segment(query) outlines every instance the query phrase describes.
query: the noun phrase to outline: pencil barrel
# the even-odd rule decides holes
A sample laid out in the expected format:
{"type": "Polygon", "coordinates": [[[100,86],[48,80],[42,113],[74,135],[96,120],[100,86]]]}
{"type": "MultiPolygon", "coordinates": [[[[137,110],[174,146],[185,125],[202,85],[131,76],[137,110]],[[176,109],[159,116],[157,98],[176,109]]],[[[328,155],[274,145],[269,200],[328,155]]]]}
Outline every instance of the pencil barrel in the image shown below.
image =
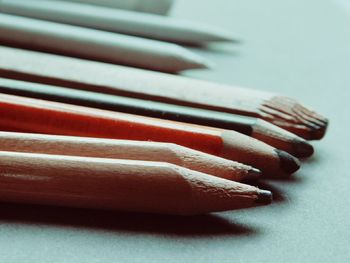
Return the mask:
{"type": "Polygon", "coordinates": [[[274,147],[288,152],[298,157],[307,157],[311,155],[313,151],[312,146],[306,143],[306,141],[293,134],[278,127],[256,118],[189,107],[152,101],[119,96],[108,94],[72,89],[49,85],[0,78],[0,92],[8,94],[48,100],[71,104],[103,109],[165,119],[214,127],[232,130],[236,131],[260,140],[274,147]]]}
{"type": "Polygon", "coordinates": [[[258,197],[257,188],[185,169],[180,167],[164,163],[80,157],[6,152],[0,152],[0,201],[27,203],[106,209],[125,211],[187,215],[242,208],[254,206],[258,197]]]}
{"type": "Polygon", "coordinates": [[[24,48],[82,58],[117,64],[126,65],[160,71],[171,72],[176,72],[187,69],[207,67],[206,62],[201,57],[178,45],[159,41],[146,39],[114,33],[108,32],[51,22],[0,13],[0,43],[11,46],[24,48]]]}
{"type": "Polygon", "coordinates": [[[125,140],[118,140],[68,136],[64,136],[24,133],[0,132],[0,150],[5,151],[49,154],[107,158],[166,162],[201,172],[236,181],[241,181],[247,179],[253,179],[259,177],[259,171],[249,166],[212,155],[190,149],[182,146],[169,143],[165,143],[125,140]]]}
{"type": "Polygon", "coordinates": [[[74,2],[90,4],[100,6],[104,6],[110,8],[130,10],[157,14],[164,15],[168,12],[171,7],[173,0],[146,0],[148,1],[140,0],[63,0],[66,1],[70,1],[74,2]]]}
{"type": "MultiPolygon", "coordinates": [[[[103,138],[137,140],[144,141],[170,142],[218,156],[250,165],[259,169],[266,175],[284,175],[285,169],[279,155],[273,147],[237,132],[196,125],[175,122],[164,120],[102,110],[60,103],[0,94],[0,112],[3,116],[0,120],[0,126],[8,131],[20,131],[64,135],[82,136],[103,138]]],[[[283,158],[289,157],[291,167],[285,171],[289,174],[300,168],[297,160],[285,153],[283,158]]]]}
{"type": "MultiPolygon", "coordinates": [[[[204,44],[213,41],[233,41],[232,34],[221,29],[209,25],[205,25],[171,17],[160,16],[103,7],[70,2],[41,0],[21,1],[23,0],[2,0],[0,6],[0,10],[5,13],[24,16],[39,19],[68,24],[125,34],[144,37],[164,41],[197,45],[204,44]]],[[[147,3],[150,0],[142,2],[147,3]]]]}
{"type": "Polygon", "coordinates": [[[105,64],[46,54],[9,48],[0,47],[0,56],[5,59],[0,61],[0,76],[16,79],[34,81],[42,83],[113,94],[183,105],[261,118],[296,134],[306,139],[320,139],[325,133],[329,121],[319,114],[306,108],[295,100],[267,92],[214,83],[161,73],[135,69],[113,65],[105,64]],[[311,118],[313,122],[304,120],[311,118]],[[319,124],[311,126],[312,122],[319,124]],[[69,69],[75,68],[74,73],[69,69]],[[277,114],[285,117],[278,117],[277,114]]]}

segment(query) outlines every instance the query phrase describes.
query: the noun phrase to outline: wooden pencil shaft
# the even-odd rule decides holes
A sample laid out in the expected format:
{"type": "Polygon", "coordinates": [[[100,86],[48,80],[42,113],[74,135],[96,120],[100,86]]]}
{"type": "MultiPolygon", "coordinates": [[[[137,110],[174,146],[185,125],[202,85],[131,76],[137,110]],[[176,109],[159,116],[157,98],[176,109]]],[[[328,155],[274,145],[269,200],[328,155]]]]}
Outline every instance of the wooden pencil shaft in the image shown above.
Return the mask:
{"type": "Polygon", "coordinates": [[[231,180],[240,181],[259,177],[259,172],[249,166],[190,149],[185,147],[169,143],[164,143],[144,141],[118,140],[82,137],[49,135],[24,133],[0,132],[0,151],[22,152],[65,155],[94,157],[136,160],[155,161],[171,163],[179,166],[231,180]]]}
{"type": "Polygon", "coordinates": [[[256,205],[259,193],[257,188],[208,175],[165,163],[98,158],[38,154],[11,152],[0,152],[0,200],[7,202],[19,202],[105,209],[111,209],[125,211],[188,215],[250,207],[256,205]]]}
{"type": "Polygon", "coordinates": [[[102,61],[112,63],[120,64],[169,72],[177,72],[185,69],[206,67],[204,60],[200,57],[180,46],[164,42],[129,36],[119,34],[63,24],[34,19],[18,16],[9,15],[0,13],[0,43],[37,50],[102,61]]]}
{"type": "Polygon", "coordinates": [[[2,0],[0,6],[0,10],[5,13],[29,17],[63,23],[87,27],[114,32],[139,36],[166,41],[196,45],[202,44],[212,41],[227,41],[232,40],[231,34],[217,28],[212,28],[208,25],[197,24],[191,21],[179,20],[175,18],[146,14],[95,6],[69,2],[41,0],[31,0],[27,1],[17,0],[2,0]]]}
{"type": "Polygon", "coordinates": [[[152,101],[148,101],[126,97],[121,97],[108,94],[104,94],[64,88],[20,81],[0,78],[0,92],[8,94],[37,98],[61,102],[104,109],[135,114],[172,120],[203,125],[238,131],[268,144],[278,149],[283,150],[297,157],[310,157],[313,153],[313,147],[303,139],[292,134],[278,127],[261,120],[255,118],[205,110],[176,105],[171,105],[152,101]]]}
{"type": "Polygon", "coordinates": [[[173,0],[146,0],[148,1],[142,0],[63,0],[65,1],[82,3],[91,4],[99,6],[103,6],[112,8],[129,10],[164,15],[168,12],[171,7],[173,0]]]}
{"type": "Polygon", "coordinates": [[[113,95],[52,86],[29,82],[25,82],[0,78],[0,92],[8,94],[37,98],[103,109],[129,113],[196,124],[234,130],[262,141],[274,147],[288,152],[297,157],[309,157],[313,152],[312,146],[300,138],[276,126],[255,118],[227,113],[170,104],[113,95]]]}
{"type": "Polygon", "coordinates": [[[0,76],[11,78],[38,82],[55,85],[126,96],[196,107],[261,118],[297,134],[305,139],[319,139],[324,135],[327,125],[327,119],[307,109],[291,99],[281,98],[277,94],[213,83],[177,76],[107,64],[39,53],[37,52],[0,47],[0,54],[4,59],[0,61],[0,76]],[[318,123],[316,127],[305,121],[306,116],[318,123]],[[265,112],[269,107],[274,112],[275,116],[265,112]],[[279,117],[282,113],[288,117],[279,117]],[[75,68],[74,73],[69,69],[75,68]],[[279,100],[281,105],[276,107],[279,100]]]}
{"type": "MultiPolygon", "coordinates": [[[[145,140],[174,143],[250,165],[260,169],[267,175],[280,174],[284,171],[292,172],[280,162],[280,153],[270,146],[247,136],[231,131],[203,126],[182,123],[134,115],[60,103],[0,94],[0,126],[13,131],[23,131],[53,134],[85,136],[120,139],[145,140]]],[[[293,172],[298,168],[294,160],[292,162],[293,172]]]]}
{"type": "Polygon", "coordinates": [[[49,100],[78,105],[98,108],[146,116],[185,122],[227,129],[234,130],[247,135],[251,136],[253,131],[253,127],[257,122],[256,118],[237,115],[228,113],[218,112],[208,110],[189,107],[152,101],[101,93],[92,92],[49,85],[45,85],[31,82],[25,82],[0,78],[0,92],[7,94],[16,95],[49,100]]]}

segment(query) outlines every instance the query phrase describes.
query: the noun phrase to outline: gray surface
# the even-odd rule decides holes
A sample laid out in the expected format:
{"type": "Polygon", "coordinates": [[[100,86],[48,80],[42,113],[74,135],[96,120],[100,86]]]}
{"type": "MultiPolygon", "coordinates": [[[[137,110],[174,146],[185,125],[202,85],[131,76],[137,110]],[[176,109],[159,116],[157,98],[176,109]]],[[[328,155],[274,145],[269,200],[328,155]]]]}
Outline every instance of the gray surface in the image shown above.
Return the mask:
{"type": "Polygon", "coordinates": [[[217,66],[213,71],[188,72],[195,77],[279,92],[295,97],[311,105],[331,119],[331,126],[325,139],[315,143],[316,155],[304,163],[303,168],[290,181],[264,182],[263,186],[274,190],[276,201],[271,206],[248,210],[218,214],[194,218],[180,218],[156,216],[146,216],[59,208],[5,205],[0,205],[0,262],[203,262],[350,262],[350,236],[349,165],[348,112],[350,73],[350,11],[344,8],[349,5],[348,1],[329,1],[230,0],[183,0],[178,2],[173,11],[174,16],[196,19],[232,29],[244,42],[240,45],[223,45],[201,53],[216,62],[217,66]],[[202,9],[196,11],[196,5],[202,9]]]}

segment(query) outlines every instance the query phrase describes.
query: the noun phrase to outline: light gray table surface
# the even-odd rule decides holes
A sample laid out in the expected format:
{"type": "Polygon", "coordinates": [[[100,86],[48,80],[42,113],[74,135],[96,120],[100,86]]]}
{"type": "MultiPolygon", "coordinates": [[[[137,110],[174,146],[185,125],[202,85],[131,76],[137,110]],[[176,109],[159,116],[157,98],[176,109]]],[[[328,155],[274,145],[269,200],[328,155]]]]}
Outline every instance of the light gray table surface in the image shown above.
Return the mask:
{"type": "Polygon", "coordinates": [[[188,218],[118,213],[87,210],[4,204],[0,204],[0,262],[84,262],[236,262],[350,262],[350,195],[349,134],[350,38],[350,0],[265,0],[178,0],[172,11],[172,16],[197,20],[228,29],[241,40],[240,44],[215,45],[208,49],[192,49],[216,63],[214,70],[200,70],[184,73],[192,77],[282,93],[297,98],[304,103],[311,105],[330,119],[330,126],[326,137],[321,141],[313,142],[316,152],[313,157],[303,162],[302,169],[287,181],[265,181],[259,185],[274,192],[275,200],[272,205],[253,209],[188,218]]]}

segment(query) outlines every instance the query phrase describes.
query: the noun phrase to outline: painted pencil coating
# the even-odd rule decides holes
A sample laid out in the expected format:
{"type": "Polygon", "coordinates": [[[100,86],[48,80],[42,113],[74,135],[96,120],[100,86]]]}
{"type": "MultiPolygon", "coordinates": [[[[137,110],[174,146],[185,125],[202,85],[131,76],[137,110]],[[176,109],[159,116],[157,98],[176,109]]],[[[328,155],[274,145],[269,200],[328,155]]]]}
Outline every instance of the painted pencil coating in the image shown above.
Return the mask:
{"type": "Polygon", "coordinates": [[[134,11],[151,13],[164,15],[168,12],[172,5],[173,0],[146,0],[148,1],[140,0],[63,0],[66,1],[72,2],[85,3],[90,4],[98,6],[103,6],[111,8],[130,10],[134,11]]]}
{"type": "Polygon", "coordinates": [[[119,139],[142,140],[148,140],[162,142],[170,142],[219,156],[253,166],[263,171],[266,175],[280,175],[287,171],[296,171],[299,167],[298,161],[290,155],[280,155],[276,149],[264,143],[247,136],[231,131],[203,126],[182,123],[128,114],[108,111],[60,103],[20,97],[11,95],[0,94],[0,127],[5,127],[6,130],[45,133],[51,134],[72,135],[119,139]],[[293,162],[282,162],[281,158],[287,157],[293,162]]]}
{"type": "Polygon", "coordinates": [[[214,28],[209,25],[198,24],[191,21],[180,20],[172,17],[167,17],[148,14],[143,14],[122,10],[99,7],[84,4],[58,1],[38,0],[25,1],[19,0],[2,0],[0,6],[0,10],[5,13],[52,21],[102,30],[132,35],[166,41],[196,45],[204,44],[211,41],[233,41],[231,34],[219,28],[214,28]]]}
{"type": "Polygon", "coordinates": [[[0,201],[13,202],[56,205],[64,206],[83,207],[137,212],[160,213],[182,215],[190,215],[252,207],[257,205],[261,201],[267,203],[271,201],[271,192],[263,191],[251,186],[219,178],[166,163],[98,158],[11,152],[0,152],[0,201]]]}
{"type": "Polygon", "coordinates": [[[169,143],[164,143],[145,141],[119,140],[83,137],[24,133],[4,132],[0,132],[0,151],[22,152],[65,155],[93,157],[151,161],[167,162],[187,168],[219,177],[235,181],[250,180],[259,178],[260,174],[259,170],[243,164],[190,149],[182,146],[169,143]]]}
{"type": "Polygon", "coordinates": [[[296,134],[306,139],[321,139],[326,131],[328,120],[319,114],[303,106],[295,100],[272,93],[214,83],[161,73],[101,63],[45,54],[29,51],[0,47],[0,54],[4,59],[0,61],[0,75],[10,78],[32,81],[87,90],[132,97],[190,106],[261,118],[296,134]],[[75,69],[73,73],[71,68],[75,69]]]}
{"type": "Polygon", "coordinates": [[[297,157],[307,157],[313,154],[313,149],[311,145],[301,138],[276,126],[259,119],[252,117],[242,116],[229,113],[219,112],[159,102],[132,98],[73,89],[64,88],[55,86],[0,78],[0,92],[15,95],[43,99],[78,105],[104,109],[153,117],[202,125],[234,130],[265,142],[274,147],[288,152],[297,157]]]}
{"type": "Polygon", "coordinates": [[[61,54],[89,59],[150,69],[168,72],[176,72],[187,69],[200,68],[209,66],[203,58],[178,45],[159,41],[141,38],[80,27],[57,23],[17,16],[0,13],[0,43],[7,45],[20,47],[42,51],[61,54]]]}

